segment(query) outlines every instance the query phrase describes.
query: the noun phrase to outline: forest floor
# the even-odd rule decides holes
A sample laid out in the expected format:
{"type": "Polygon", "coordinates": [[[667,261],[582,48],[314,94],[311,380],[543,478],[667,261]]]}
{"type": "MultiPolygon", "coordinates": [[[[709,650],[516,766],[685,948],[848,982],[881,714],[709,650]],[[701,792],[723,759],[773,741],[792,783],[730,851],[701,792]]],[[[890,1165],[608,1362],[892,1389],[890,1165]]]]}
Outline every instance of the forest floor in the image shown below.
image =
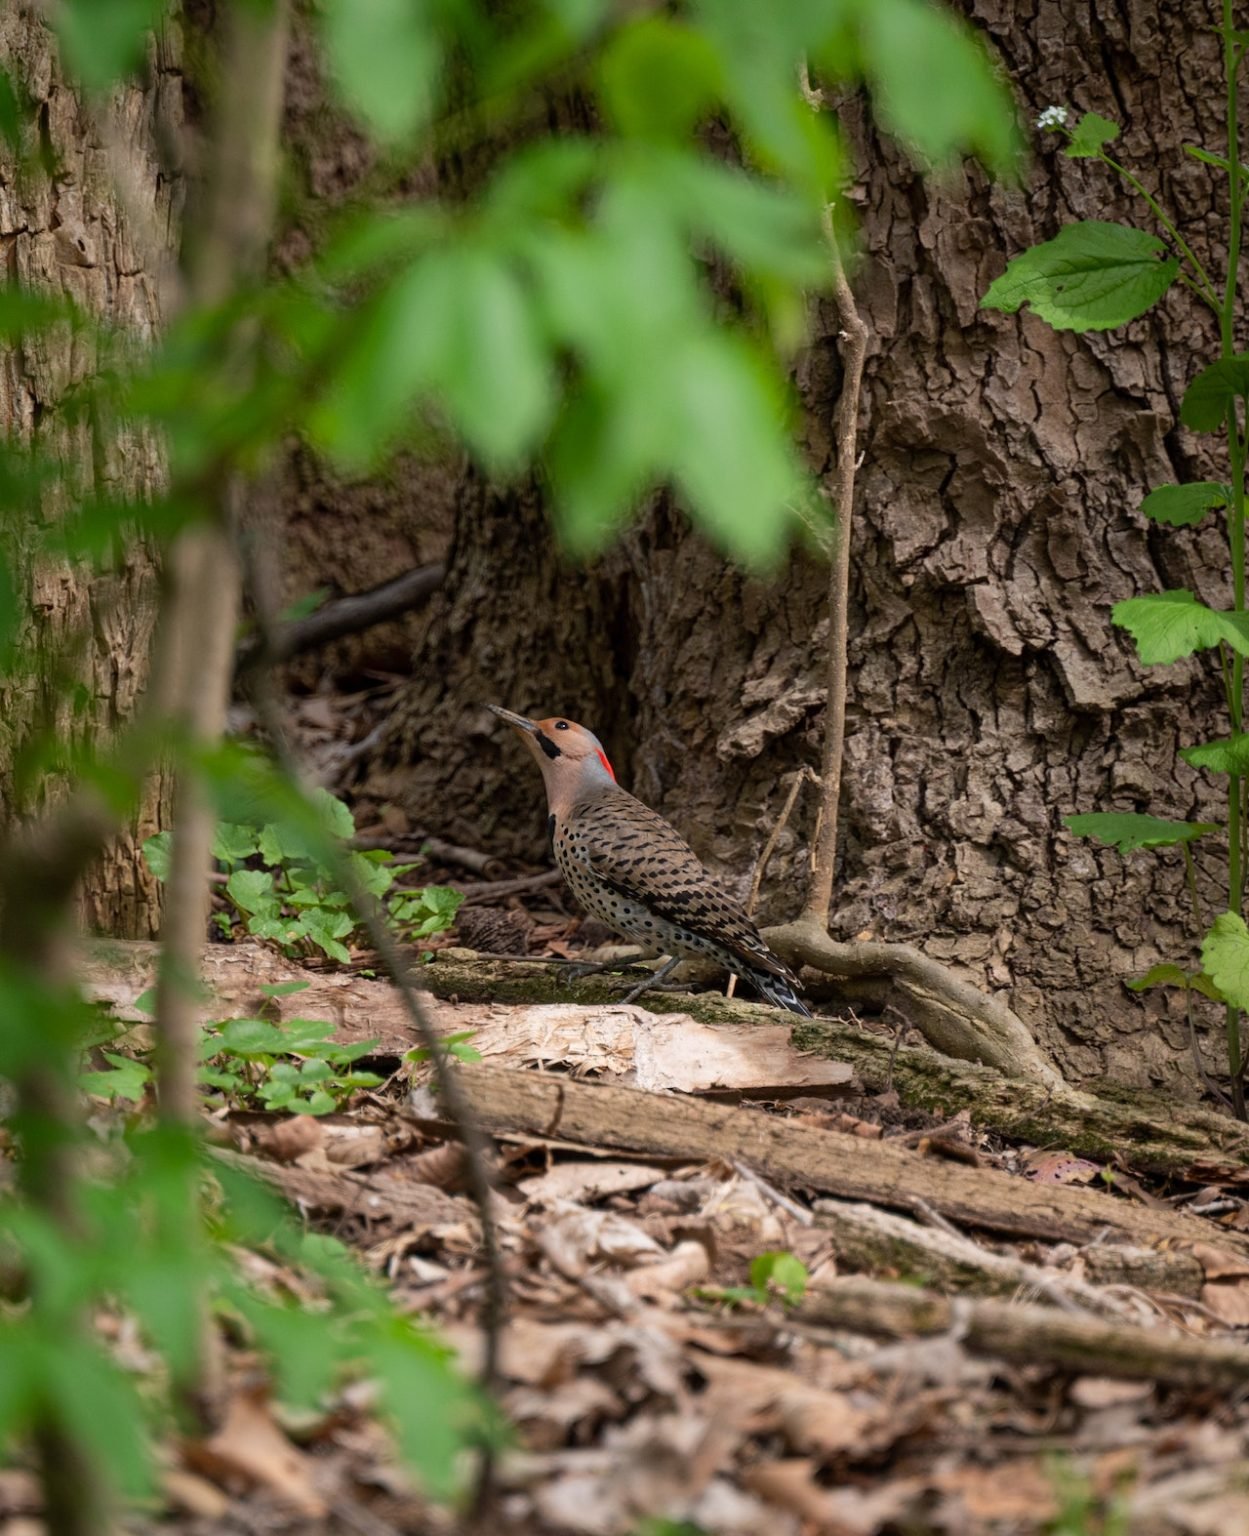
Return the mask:
{"type": "MultiPolygon", "coordinates": [[[[1112,1158],[1081,1157],[1063,1145],[1023,1145],[977,1127],[967,1112],[936,1116],[906,1106],[894,1088],[867,1088],[852,1065],[794,1048],[786,1015],[744,1002],[724,1024],[611,1003],[471,1001],[460,979],[477,962],[452,947],[427,968],[453,978],[429,1004],[444,1035],[471,1034],[482,1062],[457,1068],[492,1148],[494,1208],[511,1298],[502,1337],[503,1409],[513,1430],[484,1532],[747,1536],[1040,1533],[1062,1536],[1220,1536],[1249,1529],[1249,1239],[1249,1164],[1159,1177],[1134,1167],[1130,1141],[1112,1158]]],[[[255,1014],[330,1018],[341,1041],[377,1040],[369,1060],[386,1082],[320,1119],[215,1109],[209,1137],[223,1155],[281,1189],[309,1224],[349,1242],[405,1308],[428,1318],[474,1370],[485,1276],[461,1147],[442,1121],[421,1067],[401,1060],[416,1041],[389,985],[370,978],[367,956],[349,972],[302,971],[268,948],[210,945],[205,1019],[255,1014]],[[309,989],[265,1004],[257,987],[300,977],[309,989]]],[[[468,1529],[455,1514],[429,1506],[400,1467],[365,1382],[346,1386],[315,1415],[294,1415],[265,1395],[254,1355],[231,1341],[227,1416],[212,1439],[169,1448],[165,1510],[127,1529],[207,1533],[350,1532],[373,1536],[468,1529]]],[[[128,1020],[151,974],[150,947],[103,951],[89,965],[94,994],[128,1020]]],[[[34,1532],[31,1479],[0,1471],[0,1532],[34,1532]]],[[[522,916],[526,940],[569,950],[570,921],[541,905],[522,916]]],[[[300,1281],[265,1254],[247,1258],[261,1281],[298,1296],[300,1281]]]]}

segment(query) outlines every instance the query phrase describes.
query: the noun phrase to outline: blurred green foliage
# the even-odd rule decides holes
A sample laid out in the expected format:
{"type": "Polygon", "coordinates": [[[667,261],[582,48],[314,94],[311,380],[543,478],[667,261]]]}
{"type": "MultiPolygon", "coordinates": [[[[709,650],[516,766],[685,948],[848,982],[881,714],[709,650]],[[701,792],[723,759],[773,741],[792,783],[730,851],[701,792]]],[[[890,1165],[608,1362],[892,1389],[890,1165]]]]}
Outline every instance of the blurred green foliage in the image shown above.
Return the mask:
{"type": "MultiPolygon", "coordinates": [[[[195,519],[216,516],[224,483],[260,472],[295,434],[351,472],[372,470],[396,447],[463,443],[493,475],[540,474],[562,539],[579,555],[600,550],[658,485],[671,484],[698,527],[730,556],[762,567],[776,562],[796,529],[823,514],[794,443],[788,360],[802,338],[809,296],[833,275],[824,222],[831,203],[844,246],[846,157],[833,115],[811,107],[799,79],[868,90],[880,121],[926,169],[974,152],[994,174],[1012,169],[1020,147],[1006,88],[971,29],[929,0],[698,0],[643,17],[603,0],[321,0],[310,21],[325,76],[378,149],[377,186],[392,187],[421,159],[480,142],[492,150],[472,197],[359,201],[329,224],[308,264],[169,317],[156,343],[117,330],[60,295],[0,289],[0,341],[23,361],[42,360],[53,338],[71,338],[81,366],[29,424],[8,423],[0,449],[0,665],[10,680],[55,692],[59,666],[22,607],[31,561],[122,565],[134,540],[162,548],[195,519]],[[116,496],[66,455],[67,430],[83,427],[99,453],[123,429],[161,444],[168,477],[160,494],[116,496]],[[595,131],[536,134],[554,98],[577,99],[595,131]]],[[[85,1128],[70,1116],[24,1110],[11,1121],[28,1193],[0,1202],[0,1447],[52,1423],[76,1445],[100,1481],[136,1496],[152,1486],[151,1443],[175,1422],[179,1389],[196,1377],[205,1301],[234,1320],[272,1360],[282,1398],[309,1405],[348,1370],[376,1377],[405,1455],[435,1496],[455,1491],[463,1446],[497,1431],[440,1346],[395,1310],[338,1245],[300,1233],[269,1197],[216,1161],[188,1134],[134,1112],[85,1128]],[[87,1321],[109,1311],[131,1315],[168,1372],[140,1390],[87,1321]],[[232,1254],[251,1245],[301,1272],[320,1299],[300,1308],[242,1278],[232,1254]],[[90,1145],[90,1174],[55,1187],[60,1155],[90,1145]]],[[[222,825],[217,848],[245,920],[338,956],[355,923],[338,894],[392,898],[393,867],[343,857],[338,813],[308,802],[262,757],[232,744],[193,752],[150,720],[104,755],[48,734],[25,744],[21,770],[35,805],[48,776],[94,785],[110,808],[128,811],[158,751],[210,790],[222,825]]],[[[99,1016],[79,998],[0,955],[0,1077],[75,1093],[82,1049],[101,1040],[99,1016]]],[[[148,28],[180,25],[159,0],[63,0],[51,12],[66,70],[93,110],[152,54],[148,28]]],[[[323,1036],[244,1038],[241,1025],[213,1047],[261,1064],[273,1093],[312,1108],[339,1066],[323,1036]]],[[[0,137],[10,177],[36,187],[56,171],[19,69],[0,73],[0,137]]],[[[134,1106],[149,1098],[143,1065],[112,1051],[86,1087],[134,1106]]],[[[390,914],[417,936],[450,916],[445,896],[405,892],[390,914]]],[[[211,53],[211,38],[194,37],[195,58],[211,53]]],[[[797,1283],[774,1270],[760,1285],[797,1283]]]]}

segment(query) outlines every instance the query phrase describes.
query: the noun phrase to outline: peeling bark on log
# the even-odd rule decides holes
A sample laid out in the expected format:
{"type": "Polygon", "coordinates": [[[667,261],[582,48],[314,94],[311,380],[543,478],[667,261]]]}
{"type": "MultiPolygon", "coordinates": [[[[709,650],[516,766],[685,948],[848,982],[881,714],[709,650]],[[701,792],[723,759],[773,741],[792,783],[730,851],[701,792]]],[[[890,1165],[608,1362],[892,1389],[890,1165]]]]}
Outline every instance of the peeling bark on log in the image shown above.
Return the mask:
{"type": "MultiPolygon", "coordinates": [[[[1069,1089],[1051,1092],[1035,1084],[1005,1079],[989,1068],[945,1058],[929,1050],[894,1046],[888,1038],[840,1020],[816,1019],[794,1025],[794,1046],[849,1064],[870,1092],[892,1086],[905,1104],[944,1115],[968,1108],[975,1124],[1016,1140],[1060,1146],[1109,1161],[1123,1155],[1135,1169],[1203,1178],[1249,1179],[1249,1129],[1211,1110],[1165,1102],[1140,1090],[1118,1090],[1107,1084],[1099,1097],[1069,1089]]],[[[205,953],[204,977],[213,999],[203,1007],[204,1018],[257,1014],[328,1018],[355,1039],[377,1036],[406,1048],[414,1043],[399,1001],[388,984],[343,972],[311,973],[259,945],[210,945],[205,953]],[[260,985],[297,979],[312,983],[307,990],[277,1001],[263,997],[260,985]]],[[[564,970],[542,965],[485,960],[462,951],[442,951],[418,973],[421,983],[439,998],[492,1003],[572,1002],[590,1004],[619,1001],[619,989],[599,978],[571,982],[564,970]]],[[[81,970],[96,997],[126,1012],[155,975],[156,951],[152,944],[99,942],[89,947],[81,970]]],[[[718,996],[655,993],[645,999],[652,1013],[682,1012],[711,1025],[776,1023],[776,1009],[718,996]]]]}
{"type": "MultiPolygon", "coordinates": [[[[1213,1230],[1199,1219],[1165,1209],[1150,1209],[1102,1192],[1070,1186],[1040,1186],[1000,1171],[938,1161],[886,1142],[876,1142],[798,1124],[768,1114],[683,1098],[675,1110],[672,1096],[601,1085],[590,1086],[562,1077],[475,1064],[462,1067],[462,1085],[484,1129],[491,1132],[520,1131],[587,1144],[694,1158],[738,1158],[774,1182],[913,1211],[920,1201],[956,1223],[1009,1235],[1079,1243],[1109,1239],[1136,1245],[1209,1243],[1213,1230]]],[[[1249,1258],[1249,1239],[1238,1233],[1219,1231],[1219,1246],[1249,1258]]]]}
{"type": "Polygon", "coordinates": [[[1204,1388],[1236,1389],[1249,1382],[1249,1349],[1242,1345],[1169,1335],[1156,1329],[1075,1317],[1048,1308],[986,1300],[950,1299],[909,1287],[851,1277],[809,1294],[796,1313],[805,1322],[894,1337],[931,1336],[955,1330],[960,1343],[974,1353],[1029,1364],[1043,1363],[1081,1375],[1094,1374],[1204,1388]]]}

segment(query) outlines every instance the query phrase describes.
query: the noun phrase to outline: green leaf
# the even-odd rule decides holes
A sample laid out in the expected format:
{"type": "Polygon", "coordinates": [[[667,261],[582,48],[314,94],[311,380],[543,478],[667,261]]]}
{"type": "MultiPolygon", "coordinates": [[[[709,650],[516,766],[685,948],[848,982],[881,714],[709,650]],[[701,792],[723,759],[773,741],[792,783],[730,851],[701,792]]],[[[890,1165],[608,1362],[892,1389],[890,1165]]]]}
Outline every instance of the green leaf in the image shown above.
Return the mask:
{"type": "Polygon", "coordinates": [[[258,989],[263,995],[275,999],[291,995],[307,989],[311,986],[310,982],[300,980],[274,984],[262,984],[258,989]]]}
{"type": "Polygon", "coordinates": [[[438,394],[454,424],[487,465],[500,469],[517,467],[536,446],[550,420],[555,404],[555,379],[538,326],[536,304],[508,265],[485,250],[470,248],[457,257],[457,281],[451,289],[451,307],[435,323],[444,328],[444,347],[435,378],[438,394]]]}
{"type": "Polygon", "coordinates": [[[436,1499],[449,1499],[456,1490],[458,1458],[470,1401],[466,1387],[457,1376],[446,1352],[404,1320],[396,1319],[379,1330],[372,1351],[372,1372],[382,1381],[385,1406],[395,1418],[400,1447],[406,1459],[418,1474],[429,1494],[436,1499]]]}
{"type": "Polygon", "coordinates": [[[322,823],[333,836],[343,839],[350,839],[356,833],[353,815],[346,803],[323,788],[317,788],[312,791],[310,798],[322,823]]]}
{"type": "Polygon", "coordinates": [[[146,35],[157,23],[165,8],[163,0],[63,0],[52,13],[67,68],[89,91],[100,92],[136,68],[143,59],[146,35]]]}
{"type": "Polygon", "coordinates": [[[809,1281],[809,1274],[805,1265],[794,1255],[786,1250],[761,1254],[753,1260],[750,1269],[751,1284],[756,1291],[765,1295],[774,1287],[787,1303],[796,1303],[802,1299],[809,1281]]]}
{"type": "MultiPolygon", "coordinates": [[[[333,1034],[334,1024],[323,1020],[293,1019],[283,1026],[284,1049],[293,1054],[317,1055],[330,1054],[337,1050],[346,1048],[333,1047],[329,1037],[333,1034]]],[[[373,1048],[378,1043],[374,1039],[367,1048],[373,1048]]]]}
{"type": "Polygon", "coordinates": [[[1231,504],[1232,494],[1229,486],[1213,482],[1194,482],[1177,485],[1163,485],[1150,492],[1142,503],[1141,511],[1153,520],[1172,526],[1191,526],[1200,522],[1209,510],[1222,508],[1231,504]]]}
{"type": "Polygon", "coordinates": [[[747,566],[767,567],[779,557],[787,532],[806,491],[784,427],[785,412],[774,382],[755,356],[728,334],[709,332],[675,350],[668,362],[668,408],[675,433],[671,473],[690,505],[691,512],[711,540],[747,566]]]}
{"type": "Polygon", "coordinates": [[[803,287],[828,287],[834,269],[818,212],[809,201],[780,185],[767,182],[709,158],[684,153],[656,159],[652,173],[671,198],[674,215],[699,237],[711,239],[741,268],[755,278],[768,274],[803,287]]]}
{"type": "Polygon", "coordinates": [[[1181,749],[1180,756],[1193,767],[1231,775],[1249,775],[1249,734],[1242,734],[1181,749]]]}
{"type": "Polygon", "coordinates": [[[1023,147],[1010,94],[976,33],[946,8],[923,0],[865,0],[860,9],[862,63],[881,122],[926,161],[944,166],[963,153],[974,153],[990,170],[1001,173],[1017,167],[1023,147]]]}
{"type": "Polygon", "coordinates": [[[287,1035],[280,1027],[268,1021],[255,1019],[236,1019],[221,1023],[216,1040],[209,1040],[205,1044],[208,1054],[223,1053],[246,1059],[282,1054],[288,1049],[287,1035]]]}
{"type": "Polygon", "coordinates": [[[1213,1001],[1222,1002],[1226,1000],[1208,975],[1203,972],[1190,972],[1175,964],[1162,963],[1154,966],[1143,976],[1127,983],[1130,990],[1141,991],[1158,986],[1177,986],[1187,990],[1195,990],[1213,1001]]]}
{"type": "Polygon", "coordinates": [[[359,884],[370,894],[376,897],[384,896],[394,884],[394,874],[387,865],[358,852],[353,852],[349,857],[350,866],[359,884]]]}
{"type": "Polygon", "coordinates": [[[110,1063],[111,1071],[91,1071],[81,1074],[79,1080],[81,1086],[86,1092],[111,1099],[122,1098],[134,1102],[141,1102],[152,1077],[151,1070],[146,1065],[116,1053],[104,1052],[105,1059],[110,1063]]]}
{"type": "Polygon", "coordinates": [[[157,1012],[157,987],[153,985],[143,991],[140,995],[136,997],[132,1005],[134,1009],[154,1017],[157,1012]]]}
{"type": "Polygon", "coordinates": [[[277,917],[280,902],[274,888],[273,877],[267,870],[242,870],[231,872],[226,884],[227,893],[240,909],[249,915],[277,917]]]}
{"type": "Polygon", "coordinates": [[[714,106],[724,86],[718,53],[706,34],[672,17],[651,16],[624,26],[617,33],[601,59],[599,92],[609,117],[624,134],[647,139],[684,143],[714,106]]]}
{"type": "Polygon", "coordinates": [[[257,852],[257,832],[255,828],[233,823],[222,822],[217,825],[212,847],[212,856],[223,863],[231,865],[241,863],[257,852]]]}
{"type": "Polygon", "coordinates": [[[1086,113],[1081,118],[1072,132],[1071,139],[1063,151],[1066,156],[1073,158],[1094,158],[1099,156],[1103,146],[1120,138],[1120,128],[1116,123],[1095,113],[1086,113]]]}
{"type": "Polygon", "coordinates": [[[167,880],[169,874],[172,833],[166,830],[148,838],[141,844],[144,860],[154,877],[162,881],[167,880]]]}
{"type": "Polygon", "coordinates": [[[1220,360],[1208,366],[1197,375],[1187,389],[1181,403],[1180,417],[1183,424],[1196,431],[1217,431],[1222,428],[1228,412],[1237,398],[1249,398],[1249,355],[1242,354],[1233,358],[1220,360]]]}
{"type": "Polygon", "coordinates": [[[1013,259],[981,300],[982,306],[1014,314],[1026,303],[1056,330],[1102,330],[1121,325],[1147,311],[1168,288],[1180,270],[1177,258],[1158,259],[1166,249],[1159,238],[1131,227],[1099,221],[1084,221],[1065,226],[1054,240],[1034,247],[1013,259]]]}
{"type": "Polygon", "coordinates": [[[1202,945],[1203,968],[1227,1002],[1240,1010],[1249,1010],[1249,930],[1240,915],[1226,911],[1216,918],[1202,945]]]}
{"type": "Polygon", "coordinates": [[[350,953],[340,940],[352,932],[354,925],[351,917],[346,913],[321,909],[310,909],[302,915],[297,926],[297,931],[307,936],[330,957],[344,964],[350,962],[350,953]]]}
{"type": "Polygon", "coordinates": [[[1162,847],[1191,842],[1218,829],[1214,824],[1173,821],[1136,813],[1093,813],[1063,817],[1063,824],[1078,836],[1086,836],[1115,847],[1122,854],[1141,848],[1162,847]]]}
{"type": "Polygon", "coordinates": [[[442,52],[433,22],[434,6],[427,0],[323,0],[320,9],[322,31],[332,77],[344,101],[381,141],[393,143],[409,138],[432,114],[442,52]]]}
{"type": "Polygon", "coordinates": [[[1113,624],[1127,629],[1134,639],[1140,660],[1146,664],[1170,664],[1199,650],[1215,648],[1223,642],[1242,655],[1249,655],[1249,614],[1213,610],[1200,603],[1187,588],[1120,601],[1112,610],[1113,624]]]}

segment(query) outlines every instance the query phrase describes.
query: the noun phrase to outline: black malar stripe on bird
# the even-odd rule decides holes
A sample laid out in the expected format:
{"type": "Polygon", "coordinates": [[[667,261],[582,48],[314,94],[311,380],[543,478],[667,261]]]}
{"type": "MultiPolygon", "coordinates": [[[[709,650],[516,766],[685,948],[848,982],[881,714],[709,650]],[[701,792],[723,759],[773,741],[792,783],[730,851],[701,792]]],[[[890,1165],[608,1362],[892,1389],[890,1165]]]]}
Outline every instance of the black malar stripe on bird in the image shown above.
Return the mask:
{"type": "Polygon", "coordinates": [[[544,753],[548,758],[553,759],[560,757],[562,752],[560,748],[550,737],[540,730],[534,730],[534,735],[544,753]]]}

